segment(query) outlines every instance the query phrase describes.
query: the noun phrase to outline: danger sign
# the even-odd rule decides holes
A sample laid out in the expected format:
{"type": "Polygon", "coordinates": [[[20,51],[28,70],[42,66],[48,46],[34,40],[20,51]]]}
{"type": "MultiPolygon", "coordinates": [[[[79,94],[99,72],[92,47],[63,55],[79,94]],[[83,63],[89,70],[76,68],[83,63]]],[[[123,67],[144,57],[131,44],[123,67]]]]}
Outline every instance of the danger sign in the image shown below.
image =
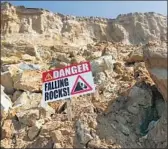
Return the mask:
{"type": "Polygon", "coordinates": [[[81,95],[85,94],[92,93],[95,91],[94,81],[93,80],[90,63],[88,62],[83,62],[83,63],[72,65],[66,67],[53,70],[45,72],[42,74],[43,86],[43,101],[48,102],[52,102],[58,100],[69,98],[70,98],[77,95],[81,95]]]}

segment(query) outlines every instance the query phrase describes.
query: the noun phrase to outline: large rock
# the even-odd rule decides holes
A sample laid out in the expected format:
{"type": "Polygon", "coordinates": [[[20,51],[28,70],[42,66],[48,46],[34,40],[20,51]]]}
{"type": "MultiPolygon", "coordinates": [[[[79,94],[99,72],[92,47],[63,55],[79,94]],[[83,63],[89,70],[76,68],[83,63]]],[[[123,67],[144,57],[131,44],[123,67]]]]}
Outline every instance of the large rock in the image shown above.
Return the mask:
{"type": "Polygon", "coordinates": [[[22,91],[15,91],[12,97],[12,102],[15,102],[22,93],[22,91]]]}
{"type": "Polygon", "coordinates": [[[13,81],[11,75],[9,71],[1,73],[1,86],[2,84],[5,88],[4,92],[8,94],[13,94],[14,90],[13,85],[13,81]]]}
{"type": "Polygon", "coordinates": [[[78,56],[73,57],[71,61],[71,63],[76,63],[85,62],[86,61],[84,57],[78,55],[78,56]]]}
{"type": "Polygon", "coordinates": [[[91,63],[92,71],[93,75],[94,75],[99,72],[102,72],[106,70],[113,70],[113,63],[116,61],[114,61],[112,56],[110,55],[106,55],[108,56],[103,56],[99,58],[92,61],[91,63]]]}
{"type": "Polygon", "coordinates": [[[79,120],[76,122],[76,126],[77,130],[76,129],[78,137],[78,138],[80,142],[80,143],[85,145],[87,143],[91,140],[93,139],[93,138],[90,133],[90,129],[86,126],[88,125],[86,125],[82,122],[79,120]]]}
{"type": "Polygon", "coordinates": [[[142,62],[143,60],[143,52],[141,48],[137,48],[139,49],[136,49],[129,54],[126,58],[126,60],[125,58],[126,62],[130,63],[137,62],[142,62]]]}
{"type": "Polygon", "coordinates": [[[167,102],[167,73],[168,69],[167,68],[167,49],[166,45],[161,45],[149,44],[145,46],[144,45],[143,51],[145,63],[148,70],[159,91],[160,91],[163,96],[163,97],[167,102]]]}
{"type": "Polygon", "coordinates": [[[13,122],[14,121],[10,119],[6,119],[8,120],[5,120],[3,125],[2,128],[2,133],[1,131],[2,135],[2,139],[7,138],[12,138],[12,134],[13,135],[15,130],[13,122]]]}
{"type": "Polygon", "coordinates": [[[38,136],[39,133],[42,126],[40,123],[36,123],[35,125],[29,128],[28,132],[28,136],[30,140],[34,140],[34,138],[38,136]]]}
{"type": "Polygon", "coordinates": [[[8,97],[4,92],[4,88],[1,84],[1,103],[0,101],[1,105],[1,113],[2,111],[1,115],[3,112],[8,112],[8,110],[12,107],[12,103],[10,97],[9,99],[9,95],[8,97]]]}
{"type": "Polygon", "coordinates": [[[15,56],[10,56],[12,57],[1,57],[1,60],[3,64],[15,64],[20,62],[20,59],[19,58],[15,56]]]}
{"type": "Polygon", "coordinates": [[[41,119],[40,118],[40,110],[38,109],[30,109],[32,110],[28,110],[17,113],[16,115],[21,123],[27,126],[31,127],[35,125],[37,120],[41,119]]]}
{"type": "Polygon", "coordinates": [[[13,107],[14,106],[15,107],[19,107],[24,110],[27,110],[33,108],[37,108],[39,106],[42,99],[42,94],[38,93],[23,92],[14,103],[13,107]]]}
{"type": "Polygon", "coordinates": [[[42,123],[40,122],[44,120],[46,121],[50,120],[51,116],[50,118],[51,114],[54,114],[54,109],[50,108],[52,107],[48,108],[48,107],[45,109],[41,107],[37,107],[39,108],[34,108],[26,110],[21,110],[16,113],[16,115],[21,123],[30,127],[34,126],[37,122],[38,122],[42,123]]]}
{"type": "Polygon", "coordinates": [[[27,91],[34,92],[41,91],[42,89],[42,80],[41,82],[42,73],[39,71],[29,70],[25,70],[27,71],[23,71],[23,73],[21,73],[17,74],[14,78],[14,88],[17,89],[27,91]]]}
{"type": "Polygon", "coordinates": [[[53,141],[58,143],[62,141],[63,140],[63,136],[61,132],[62,131],[56,130],[51,132],[51,136],[53,141]]]}
{"type": "Polygon", "coordinates": [[[146,142],[147,146],[158,148],[166,148],[167,146],[167,106],[165,103],[164,112],[163,112],[161,117],[155,125],[155,127],[150,131],[149,131],[146,142]]]}
{"type": "Polygon", "coordinates": [[[40,70],[40,65],[36,64],[32,64],[20,63],[19,66],[20,69],[24,71],[25,70],[40,70]]]}
{"type": "MultiPolygon", "coordinates": [[[[143,89],[139,87],[135,86],[133,86],[130,91],[128,95],[128,96],[130,100],[129,102],[130,102],[129,104],[134,107],[141,105],[142,106],[147,107],[152,105],[152,91],[149,89],[143,89]]],[[[136,113],[135,110],[130,110],[134,113],[136,113]]],[[[131,109],[129,106],[129,110],[131,109]]]]}

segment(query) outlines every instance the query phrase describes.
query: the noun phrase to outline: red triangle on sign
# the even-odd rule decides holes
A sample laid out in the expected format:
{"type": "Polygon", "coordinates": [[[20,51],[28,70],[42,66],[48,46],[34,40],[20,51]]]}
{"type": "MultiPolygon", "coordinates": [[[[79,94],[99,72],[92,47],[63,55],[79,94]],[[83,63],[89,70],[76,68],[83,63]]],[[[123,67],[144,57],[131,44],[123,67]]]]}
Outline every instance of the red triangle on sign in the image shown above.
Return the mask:
{"type": "Polygon", "coordinates": [[[71,92],[72,95],[76,94],[81,93],[92,90],[92,87],[79,75],[76,80],[71,92]]]}
{"type": "Polygon", "coordinates": [[[53,79],[53,78],[50,73],[48,73],[45,78],[45,81],[48,81],[53,79]]]}

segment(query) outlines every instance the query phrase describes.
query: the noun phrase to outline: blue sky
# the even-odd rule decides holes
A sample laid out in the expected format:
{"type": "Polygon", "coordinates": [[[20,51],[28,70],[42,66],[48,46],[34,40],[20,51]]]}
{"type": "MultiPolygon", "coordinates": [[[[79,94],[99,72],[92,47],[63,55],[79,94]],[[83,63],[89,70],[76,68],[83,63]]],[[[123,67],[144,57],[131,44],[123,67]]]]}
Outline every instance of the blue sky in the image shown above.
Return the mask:
{"type": "Polygon", "coordinates": [[[43,8],[49,10],[53,12],[59,12],[59,13],[72,15],[79,16],[96,16],[110,18],[114,18],[118,16],[119,14],[123,14],[133,12],[155,12],[167,15],[167,2],[165,1],[9,1],[13,4],[17,6],[18,5],[23,5],[26,7],[33,8],[43,8]]]}

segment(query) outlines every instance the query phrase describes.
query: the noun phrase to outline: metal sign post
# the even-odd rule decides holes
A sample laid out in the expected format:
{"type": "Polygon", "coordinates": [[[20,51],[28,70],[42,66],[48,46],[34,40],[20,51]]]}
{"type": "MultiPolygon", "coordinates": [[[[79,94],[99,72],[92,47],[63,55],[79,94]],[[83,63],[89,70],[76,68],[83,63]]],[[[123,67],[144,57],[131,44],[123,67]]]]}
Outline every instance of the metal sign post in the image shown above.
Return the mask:
{"type": "Polygon", "coordinates": [[[72,113],[72,101],[71,100],[73,99],[69,98],[67,101],[67,109],[68,121],[72,121],[73,116],[72,113]]]}

